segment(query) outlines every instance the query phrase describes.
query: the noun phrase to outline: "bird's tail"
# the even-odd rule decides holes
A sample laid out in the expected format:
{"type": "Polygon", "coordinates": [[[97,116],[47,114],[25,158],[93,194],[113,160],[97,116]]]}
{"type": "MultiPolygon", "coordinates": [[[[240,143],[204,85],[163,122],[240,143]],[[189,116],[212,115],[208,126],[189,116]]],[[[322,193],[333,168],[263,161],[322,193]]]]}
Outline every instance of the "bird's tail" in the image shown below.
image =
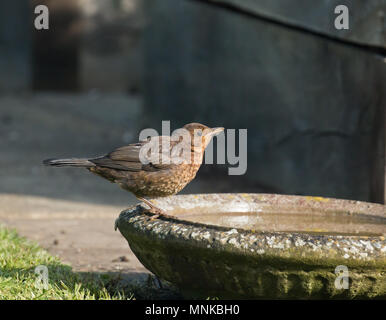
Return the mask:
{"type": "Polygon", "coordinates": [[[47,159],[43,161],[44,166],[45,165],[56,166],[60,167],[61,166],[82,167],[93,167],[96,165],[92,162],[88,160],[90,159],[68,158],[70,159],[47,159]]]}

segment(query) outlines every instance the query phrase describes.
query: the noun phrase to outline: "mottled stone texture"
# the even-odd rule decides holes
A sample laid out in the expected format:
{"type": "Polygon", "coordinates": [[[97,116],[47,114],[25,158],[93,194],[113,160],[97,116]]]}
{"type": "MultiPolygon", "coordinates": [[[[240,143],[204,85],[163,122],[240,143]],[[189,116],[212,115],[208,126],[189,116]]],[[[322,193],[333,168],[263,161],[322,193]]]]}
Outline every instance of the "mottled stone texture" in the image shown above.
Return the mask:
{"type": "MultiPolygon", "coordinates": [[[[308,219],[324,212],[327,218],[349,215],[367,217],[355,227],[359,228],[368,219],[375,219],[385,231],[385,213],[383,205],[362,202],[313,197],[306,197],[263,194],[203,194],[199,195],[180,195],[156,200],[155,204],[174,216],[174,219],[162,218],[154,220],[150,219],[141,205],[122,211],[115,225],[127,240],[131,249],[145,267],[162,279],[168,280],[178,287],[189,297],[217,297],[221,299],[292,298],[300,299],[341,298],[346,299],[377,298],[384,299],[386,295],[386,241],[384,235],[365,236],[344,234],[344,224],[340,224],[340,230],[334,233],[329,228],[322,233],[306,232],[297,232],[308,219]],[[259,231],[251,230],[248,219],[240,219],[243,223],[238,229],[225,225],[223,213],[237,211],[239,219],[244,217],[249,210],[257,215],[261,212],[268,212],[269,208],[281,212],[288,210],[298,213],[302,217],[291,232],[270,232],[264,229],[259,231]],[[337,277],[334,269],[340,265],[346,266],[349,271],[349,290],[344,290],[335,285],[337,277]],[[208,214],[215,216],[210,224],[205,220],[208,214]],[[189,215],[196,217],[189,221],[189,215]]],[[[374,224],[368,231],[375,231],[374,224]]]]}
{"type": "Polygon", "coordinates": [[[32,20],[29,13],[31,9],[28,1],[18,1],[0,1],[0,68],[1,72],[0,77],[0,92],[5,91],[27,90],[30,86],[30,79],[31,75],[30,64],[30,46],[31,40],[29,29],[30,31],[32,20]]]}
{"type": "Polygon", "coordinates": [[[147,2],[148,25],[144,34],[145,69],[144,74],[145,113],[144,125],[160,128],[160,120],[172,119],[172,128],[188,122],[197,121],[213,126],[248,129],[248,170],[246,176],[236,178],[250,181],[268,191],[279,193],[319,195],[361,200],[384,202],[384,108],[386,104],[386,65],[383,57],[365,49],[340,43],[235,12],[193,1],[158,0],[147,2]]]}

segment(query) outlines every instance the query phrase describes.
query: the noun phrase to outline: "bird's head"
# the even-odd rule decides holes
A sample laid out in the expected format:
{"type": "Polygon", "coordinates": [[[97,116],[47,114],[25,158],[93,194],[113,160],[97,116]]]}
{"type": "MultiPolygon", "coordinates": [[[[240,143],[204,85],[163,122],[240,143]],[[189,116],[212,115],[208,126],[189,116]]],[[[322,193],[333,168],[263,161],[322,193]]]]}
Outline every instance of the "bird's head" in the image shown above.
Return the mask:
{"type": "Polygon", "coordinates": [[[201,147],[203,152],[210,142],[212,138],[222,132],[224,129],[223,127],[219,127],[211,128],[202,124],[198,123],[188,123],[190,124],[186,124],[183,128],[187,130],[190,134],[191,138],[191,142],[192,146],[201,147]]]}

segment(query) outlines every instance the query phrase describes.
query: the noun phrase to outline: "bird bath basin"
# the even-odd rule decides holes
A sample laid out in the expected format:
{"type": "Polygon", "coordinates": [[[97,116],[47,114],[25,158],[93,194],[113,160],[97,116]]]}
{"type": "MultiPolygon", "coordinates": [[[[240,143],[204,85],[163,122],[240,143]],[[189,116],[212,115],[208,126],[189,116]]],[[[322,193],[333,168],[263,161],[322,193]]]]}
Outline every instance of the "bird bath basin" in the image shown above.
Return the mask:
{"type": "Polygon", "coordinates": [[[180,195],[154,200],[155,205],[162,208],[177,219],[161,218],[152,221],[141,205],[122,211],[115,224],[129,243],[131,249],[145,267],[162,279],[167,280],[179,287],[182,293],[189,297],[210,297],[244,299],[265,298],[386,298],[386,211],[384,205],[356,201],[314,197],[267,194],[203,194],[199,195],[180,195]],[[341,278],[348,275],[348,289],[341,278]]]}

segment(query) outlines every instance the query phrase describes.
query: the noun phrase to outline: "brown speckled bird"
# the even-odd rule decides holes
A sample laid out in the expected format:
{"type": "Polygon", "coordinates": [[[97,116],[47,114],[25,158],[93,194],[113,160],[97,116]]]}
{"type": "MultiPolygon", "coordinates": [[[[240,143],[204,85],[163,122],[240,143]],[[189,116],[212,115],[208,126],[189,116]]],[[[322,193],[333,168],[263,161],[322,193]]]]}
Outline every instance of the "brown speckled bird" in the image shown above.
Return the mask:
{"type": "Polygon", "coordinates": [[[140,200],[146,203],[150,208],[150,212],[154,213],[156,218],[160,215],[165,215],[162,210],[156,207],[144,197],[154,198],[174,195],[183,189],[195,176],[202,163],[204,152],[212,137],[223,131],[225,128],[211,128],[198,123],[190,123],[179,129],[177,135],[167,136],[156,136],[143,141],[118,148],[104,156],[93,158],[48,159],[43,161],[44,164],[54,166],[64,166],[83,167],[96,174],[117,184],[122,188],[131,192],[140,200]]]}

